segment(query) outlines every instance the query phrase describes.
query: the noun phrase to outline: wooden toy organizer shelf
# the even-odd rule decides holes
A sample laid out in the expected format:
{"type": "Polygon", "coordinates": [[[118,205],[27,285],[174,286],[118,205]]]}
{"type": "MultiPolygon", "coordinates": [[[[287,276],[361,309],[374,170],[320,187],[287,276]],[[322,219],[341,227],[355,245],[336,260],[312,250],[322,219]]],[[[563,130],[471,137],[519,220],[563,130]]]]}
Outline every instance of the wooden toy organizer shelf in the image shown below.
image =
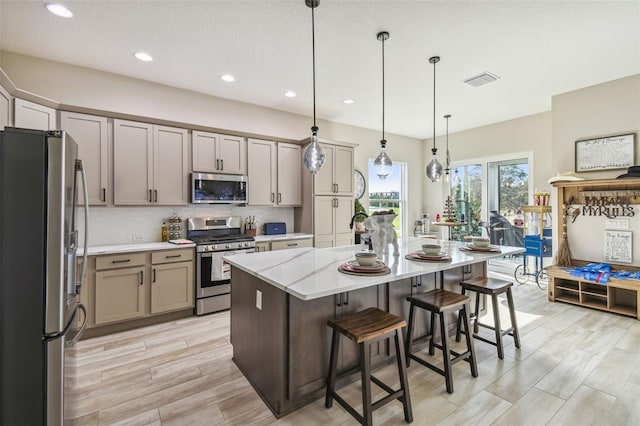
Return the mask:
{"type": "MultiPolygon", "coordinates": [[[[549,277],[548,294],[549,301],[559,301],[634,317],[640,320],[640,280],[628,279],[626,280],[611,278],[605,285],[571,275],[566,269],[555,266],[550,266],[546,270],[549,277]]],[[[591,180],[556,182],[552,184],[557,190],[556,206],[558,206],[556,219],[558,224],[563,223],[564,207],[570,204],[585,204],[585,196],[607,195],[612,196],[624,196],[633,198],[632,204],[640,204],[640,179],[632,178],[619,179],[591,180]]],[[[640,267],[628,265],[611,265],[615,269],[624,269],[632,271],[639,271],[640,267]]],[[[577,266],[584,265],[590,261],[580,260],[574,260],[573,264],[577,266]]],[[[600,260],[593,260],[595,264],[600,260]]]]}
{"type": "Polygon", "coordinates": [[[550,279],[548,290],[549,301],[559,301],[625,315],[635,317],[640,320],[640,280],[629,279],[625,280],[610,278],[606,285],[574,276],[568,270],[553,266],[546,269],[550,279]]]}

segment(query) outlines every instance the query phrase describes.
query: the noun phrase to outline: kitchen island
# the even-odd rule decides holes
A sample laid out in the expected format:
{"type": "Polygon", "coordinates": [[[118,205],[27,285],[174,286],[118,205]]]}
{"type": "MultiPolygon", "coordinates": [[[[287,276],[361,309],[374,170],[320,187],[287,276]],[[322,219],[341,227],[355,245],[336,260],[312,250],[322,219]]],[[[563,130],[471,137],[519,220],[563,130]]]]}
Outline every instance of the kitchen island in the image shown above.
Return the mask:
{"type": "MultiPolygon", "coordinates": [[[[383,259],[390,269],[390,274],[379,276],[356,276],[343,274],[337,270],[340,265],[354,259],[354,255],[362,246],[350,246],[325,249],[303,248],[271,252],[235,255],[224,258],[232,265],[231,300],[231,339],[234,361],[276,417],[280,417],[324,395],[331,335],[327,320],[355,312],[368,307],[377,307],[407,319],[409,307],[406,296],[429,291],[438,285],[458,292],[460,280],[486,275],[486,261],[492,258],[521,253],[523,248],[501,246],[499,252],[462,252],[463,243],[441,241],[442,249],[452,257],[450,262],[419,262],[405,259],[405,255],[420,249],[424,239],[418,238],[399,239],[399,256],[387,255],[383,259]]],[[[351,380],[358,365],[357,346],[351,342],[343,342],[338,363],[338,370],[342,381],[351,380]]],[[[372,365],[381,365],[393,359],[393,347],[386,339],[372,347],[372,365]]],[[[417,316],[415,333],[417,338],[426,336],[428,328],[428,317],[417,316]]]]}

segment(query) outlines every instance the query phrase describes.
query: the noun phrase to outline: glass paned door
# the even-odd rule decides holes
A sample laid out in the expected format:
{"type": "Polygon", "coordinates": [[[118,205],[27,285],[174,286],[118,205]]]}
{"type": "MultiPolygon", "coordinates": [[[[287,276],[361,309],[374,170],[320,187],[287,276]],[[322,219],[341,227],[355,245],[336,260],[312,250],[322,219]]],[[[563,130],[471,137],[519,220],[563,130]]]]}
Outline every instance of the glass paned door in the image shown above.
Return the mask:
{"type": "Polygon", "coordinates": [[[463,227],[455,227],[452,229],[451,238],[457,241],[462,241],[466,235],[481,235],[482,231],[481,225],[482,209],[482,190],[483,180],[482,165],[478,164],[471,164],[452,168],[451,176],[450,191],[451,198],[454,204],[456,220],[469,224],[463,227]]]}
{"type": "Polygon", "coordinates": [[[529,166],[527,158],[488,163],[489,199],[490,239],[493,244],[502,244],[512,246],[523,246],[523,236],[522,232],[523,222],[522,206],[527,204],[529,184],[529,166]]]}

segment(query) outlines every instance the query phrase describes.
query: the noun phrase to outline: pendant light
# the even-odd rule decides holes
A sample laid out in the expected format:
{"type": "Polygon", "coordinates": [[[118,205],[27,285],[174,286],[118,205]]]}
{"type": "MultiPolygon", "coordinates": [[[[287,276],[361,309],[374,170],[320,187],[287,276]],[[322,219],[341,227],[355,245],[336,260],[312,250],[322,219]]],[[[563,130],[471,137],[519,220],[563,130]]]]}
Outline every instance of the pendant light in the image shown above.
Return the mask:
{"type": "Polygon", "coordinates": [[[433,66],[434,69],[433,84],[433,138],[432,159],[426,168],[426,174],[429,179],[433,182],[439,181],[442,174],[442,165],[438,162],[436,154],[437,150],[435,143],[436,139],[435,135],[436,133],[435,127],[436,103],[436,77],[435,73],[436,63],[440,61],[440,57],[434,56],[429,59],[429,61],[433,66]]]}
{"type": "Polygon", "coordinates": [[[389,37],[389,33],[384,31],[377,34],[377,39],[382,42],[382,138],[380,141],[381,150],[374,162],[374,171],[379,178],[383,180],[388,176],[392,169],[392,161],[386,152],[385,127],[385,90],[384,43],[389,37]]]}
{"type": "Polygon", "coordinates": [[[312,24],[312,52],[313,74],[313,121],[311,141],[304,150],[303,158],[303,162],[306,167],[314,176],[319,169],[320,170],[325,162],[326,157],[323,149],[318,142],[318,128],[316,124],[316,97],[315,74],[315,33],[314,10],[319,4],[320,0],[304,0],[307,7],[311,8],[312,24]]]}
{"type": "Polygon", "coordinates": [[[451,159],[448,144],[448,125],[449,119],[451,116],[451,114],[447,114],[443,117],[446,119],[446,150],[445,169],[444,167],[445,175],[445,180],[448,184],[450,181],[450,167],[451,159]]]}

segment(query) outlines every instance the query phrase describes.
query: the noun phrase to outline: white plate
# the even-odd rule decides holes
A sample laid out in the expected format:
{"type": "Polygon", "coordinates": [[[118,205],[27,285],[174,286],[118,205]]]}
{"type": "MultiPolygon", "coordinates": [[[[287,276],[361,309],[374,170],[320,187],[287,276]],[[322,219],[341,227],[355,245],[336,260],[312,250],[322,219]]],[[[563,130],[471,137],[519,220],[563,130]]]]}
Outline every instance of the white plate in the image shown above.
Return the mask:
{"type": "Polygon", "coordinates": [[[417,255],[423,257],[434,257],[432,258],[443,257],[445,256],[449,253],[445,252],[442,252],[442,251],[435,254],[432,254],[426,253],[422,250],[418,250],[414,253],[417,255]]]}
{"type": "Polygon", "coordinates": [[[355,270],[375,270],[382,269],[386,266],[385,263],[380,261],[376,260],[373,265],[369,266],[360,265],[357,261],[353,260],[346,263],[351,268],[355,270]]]}

